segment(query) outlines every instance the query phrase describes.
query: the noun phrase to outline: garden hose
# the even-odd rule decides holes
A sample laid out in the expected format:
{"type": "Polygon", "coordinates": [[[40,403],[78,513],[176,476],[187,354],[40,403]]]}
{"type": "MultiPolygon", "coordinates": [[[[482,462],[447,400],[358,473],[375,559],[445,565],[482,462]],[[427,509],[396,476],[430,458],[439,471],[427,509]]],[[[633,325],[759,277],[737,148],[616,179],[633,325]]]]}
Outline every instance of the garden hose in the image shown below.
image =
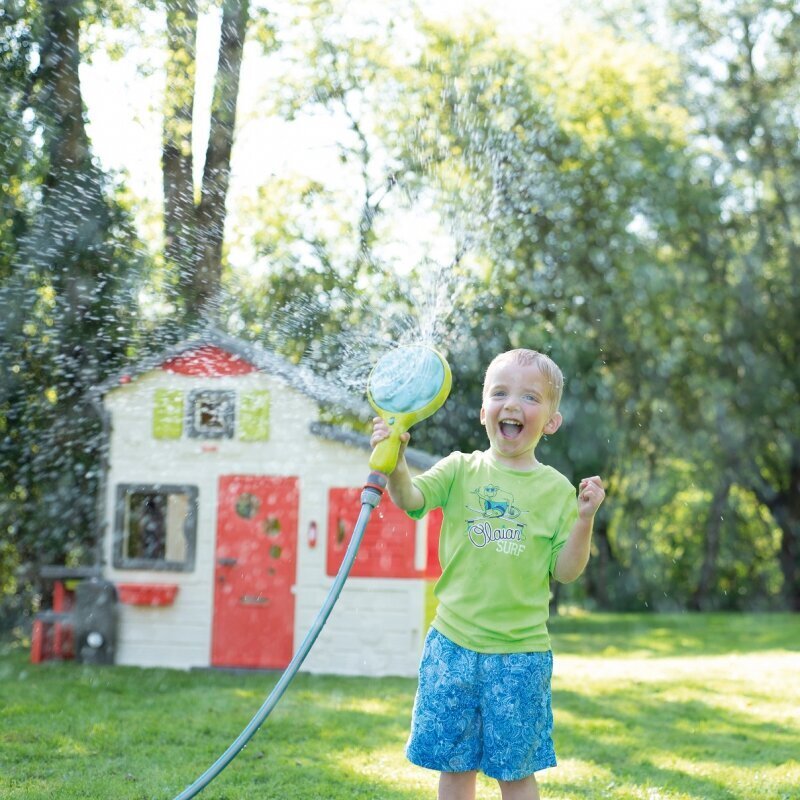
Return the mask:
{"type": "Polygon", "coordinates": [[[325,624],[339,596],[352,567],[372,511],[378,506],[387,482],[387,476],[374,470],[369,475],[361,493],[361,510],[343,560],[333,583],[323,604],[305,638],[277,683],[263,704],[240,734],[217,760],[187,788],[174,798],[174,800],[188,800],[201,792],[237,755],[246,745],[275,707],[302,664],[325,624]]]}
{"type": "Polygon", "coordinates": [[[223,754],[201,776],[173,800],[187,800],[194,797],[218,775],[246,745],[277,704],[316,640],[337,600],[354,562],[370,516],[379,503],[388,480],[387,476],[394,470],[402,446],[403,436],[410,426],[430,416],[443,405],[450,391],[452,379],[449,365],[440,353],[426,344],[403,345],[387,352],[378,360],[369,376],[367,390],[369,402],[389,427],[389,436],[374,447],[369,464],[371,471],[361,493],[361,510],[342,563],[327,596],[308,633],[278,682],[261,707],[245,728],[223,754]]]}

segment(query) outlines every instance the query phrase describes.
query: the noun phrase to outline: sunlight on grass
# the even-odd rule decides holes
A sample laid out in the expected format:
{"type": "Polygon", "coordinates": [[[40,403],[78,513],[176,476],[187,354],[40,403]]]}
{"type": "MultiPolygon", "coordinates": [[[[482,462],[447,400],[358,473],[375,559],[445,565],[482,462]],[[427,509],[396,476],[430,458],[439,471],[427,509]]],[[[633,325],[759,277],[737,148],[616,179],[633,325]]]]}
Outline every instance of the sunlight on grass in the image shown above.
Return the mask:
{"type": "Polygon", "coordinates": [[[256,690],[252,689],[248,690],[238,688],[233,690],[232,694],[236,697],[241,699],[250,700],[264,700],[260,693],[256,690]]]}
{"type": "MultiPolygon", "coordinates": [[[[554,731],[559,767],[538,774],[544,800],[798,800],[800,739],[800,627],[797,616],[785,615],[645,617],[641,615],[571,616],[555,624],[554,731]],[[620,651],[619,657],[600,655],[606,647],[620,651]],[[648,651],[648,624],[656,631],[648,651]],[[564,632],[576,638],[563,647],[564,632]]],[[[0,754],[0,797],[4,800],[79,800],[112,797],[116,800],[152,800],[174,796],[213,762],[239,733],[274,685],[278,675],[154,670],[122,667],[95,669],[70,663],[30,666],[27,653],[18,648],[0,653],[0,754]]],[[[415,680],[346,678],[300,674],[260,732],[206,793],[211,800],[433,800],[439,775],[407,763],[404,752],[415,688],[415,680]]],[[[479,777],[478,800],[499,800],[497,782],[479,777]]]]}
{"type": "Polygon", "coordinates": [[[356,697],[339,692],[334,692],[329,695],[322,696],[309,693],[305,693],[297,697],[298,702],[313,702],[327,710],[350,711],[359,713],[386,716],[392,716],[403,710],[401,704],[399,708],[397,702],[389,698],[377,697],[356,697]]]}
{"type": "Polygon", "coordinates": [[[436,787],[438,783],[438,773],[418,768],[406,760],[401,747],[385,747],[367,752],[353,752],[341,760],[342,764],[357,774],[370,779],[370,782],[385,784],[389,786],[401,785],[405,787],[435,795],[436,787]]]}
{"type": "Polygon", "coordinates": [[[51,740],[54,750],[59,756],[87,756],[92,754],[91,748],[87,747],[85,743],[73,737],[63,736],[58,736],[51,740]]]}
{"type": "Polygon", "coordinates": [[[686,613],[655,615],[651,614],[570,613],[557,615],[552,621],[550,628],[556,654],[615,655],[621,658],[661,658],[667,656],[713,655],[775,651],[800,651],[800,616],[793,614],[769,613],[748,615],[725,613],[694,614],[686,613]]]}
{"type": "Polygon", "coordinates": [[[598,764],[578,758],[558,758],[558,768],[549,770],[539,775],[540,781],[549,785],[580,783],[591,781],[606,784],[614,779],[610,769],[598,764]]]}
{"type": "Polygon", "coordinates": [[[113,733],[113,726],[110,722],[97,722],[91,725],[88,729],[88,734],[91,739],[103,739],[113,733]]]}
{"type": "Polygon", "coordinates": [[[350,698],[347,702],[343,702],[340,707],[345,710],[349,710],[358,711],[367,714],[372,714],[387,715],[395,713],[396,709],[389,703],[383,700],[376,698],[350,698]]]}
{"type": "Polygon", "coordinates": [[[800,655],[773,650],[743,655],[649,658],[594,659],[568,655],[557,659],[554,689],[557,747],[567,753],[577,748],[592,767],[589,775],[570,776],[562,767],[552,779],[553,786],[595,788],[566,797],[631,798],[663,798],[667,800],[696,800],[740,798],[771,800],[794,800],[799,795],[789,787],[800,785],[794,755],[798,746],[797,708],[800,704],[800,685],[786,677],[799,674],[800,655]],[[600,777],[600,765],[614,763],[600,777]]]}
{"type": "Polygon", "coordinates": [[[619,680],[626,680],[642,683],[678,679],[704,681],[710,678],[722,682],[744,681],[751,682],[754,677],[758,678],[757,686],[777,677],[788,667],[800,668],[800,656],[776,651],[748,655],[714,656],[693,656],[685,658],[669,657],[655,660],[651,658],[638,658],[629,654],[619,659],[590,659],[568,655],[555,655],[556,676],[568,676],[572,679],[600,683],[619,680]]]}
{"type": "MultiPolygon", "coordinates": [[[[675,758],[664,752],[660,758],[658,754],[651,759],[651,763],[658,768],[664,770],[675,770],[687,775],[693,775],[706,778],[727,779],[730,765],[720,763],[714,759],[699,759],[675,758]]],[[[771,769],[750,770],[746,767],[735,767],[734,771],[742,772],[742,780],[751,780],[755,783],[764,782],[768,785],[773,786],[782,781],[795,784],[800,788],[800,764],[795,762],[778,766],[771,769]]]]}

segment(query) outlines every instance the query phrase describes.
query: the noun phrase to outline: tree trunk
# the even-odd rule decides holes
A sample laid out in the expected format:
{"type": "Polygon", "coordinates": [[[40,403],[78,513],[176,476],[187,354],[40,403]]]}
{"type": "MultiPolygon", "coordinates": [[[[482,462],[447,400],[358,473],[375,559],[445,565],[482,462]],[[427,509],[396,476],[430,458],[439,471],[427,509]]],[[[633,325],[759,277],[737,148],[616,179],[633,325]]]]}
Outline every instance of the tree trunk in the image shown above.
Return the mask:
{"type": "Polygon", "coordinates": [[[562,584],[554,579],[552,579],[550,583],[551,587],[551,592],[549,604],[549,612],[550,616],[556,616],[559,611],[559,599],[562,584]]]}
{"type": "Polygon", "coordinates": [[[767,504],[782,533],[779,561],[784,579],[784,595],[788,608],[793,611],[800,611],[800,440],[794,439],[790,459],[788,485],[767,504]]]}
{"type": "Polygon", "coordinates": [[[724,513],[731,487],[730,481],[726,479],[716,490],[712,499],[706,531],[704,553],[698,583],[689,602],[690,609],[699,611],[706,609],[716,579],[716,575],[724,513]]]}
{"type": "Polygon", "coordinates": [[[80,79],[80,26],[84,4],[79,0],[47,0],[42,7],[44,31],[41,47],[41,62],[35,77],[35,106],[37,114],[44,122],[44,139],[49,162],[40,209],[22,250],[23,263],[46,274],[57,295],[59,308],[57,326],[65,337],[64,368],[71,367],[76,380],[85,367],[81,354],[86,344],[78,332],[83,330],[85,313],[94,301],[97,278],[102,269],[98,258],[91,257],[92,245],[106,222],[107,210],[99,174],[92,163],[89,139],[86,131],[80,79]]]}
{"type": "Polygon", "coordinates": [[[176,269],[186,314],[191,319],[201,316],[217,295],[220,288],[226,207],[243,50],[249,16],[249,0],[226,0],[223,4],[219,55],[213,95],[209,137],[206,152],[199,201],[195,202],[192,150],[192,117],[194,104],[197,18],[196,0],[179,0],[167,6],[167,32],[169,56],[167,71],[168,91],[165,106],[162,146],[164,209],[165,255],[168,263],[176,269]]]}
{"type": "Polygon", "coordinates": [[[8,442],[19,453],[14,478],[26,497],[13,510],[17,552],[22,562],[63,558],[78,543],[90,545],[98,531],[94,498],[99,427],[90,392],[103,379],[122,350],[119,319],[125,312],[115,293],[127,264],[118,247],[131,241],[120,231],[122,216],[114,217],[113,201],[105,196],[103,175],[93,163],[80,82],[80,36],[85,4],[79,0],[42,0],[40,25],[39,65],[29,79],[24,96],[42,136],[47,165],[42,192],[24,236],[19,241],[14,280],[4,285],[9,313],[3,308],[4,337],[24,368],[15,384],[4,387],[4,403],[15,437],[8,442]]]}
{"type": "Polygon", "coordinates": [[[211,112],[210,131],[203,176],[200,205],[198,211],[202,248],[199,256],[192,295],[199,310],[217,295],[220,284],[227,195],[229,189],[231,157],[236,117],[236,105],[247,22],[249,17],[249,0],[226,0],[223,7],[218,65],[211,112]]]}
{"type": "Polygon", "coordinates": [[[47,140],[50,163],[46,185],[49,189],[56,183],[63,172],[72,173],[85,171],[90,166],[90,150],[84,122],[82,97],[79,76],[80,55],[79,44],[79,35],[82,6],[81,0],[46,0],[43,9],[45,36],[42,44],[40,65],[36,78],[40,86],[38,107],[50,117],[47,140]]]}
{"type": "Polygon", "coordinates": [[[610,569],[616,561],[609,538],[606,524],[598,520],[593,535],[594,544],[597,549],[597,556],[591,561],[587,573],[589,594],[595,601],[599,609],[605,610],[610,608],[611,602],[608,589],[610,584],[610,569]]]}
{"type": "Polygon", "coordinates": [[[195,85],[197,14],[195,0],[175,0],[167,4],[167,42],[166,87],[162,139],[162,172],[164,203],[165,257],[168,264],[177,271],[179,290],[190,306],[196,255],[196,217],[193,182],[192,130],[195,85]]]}

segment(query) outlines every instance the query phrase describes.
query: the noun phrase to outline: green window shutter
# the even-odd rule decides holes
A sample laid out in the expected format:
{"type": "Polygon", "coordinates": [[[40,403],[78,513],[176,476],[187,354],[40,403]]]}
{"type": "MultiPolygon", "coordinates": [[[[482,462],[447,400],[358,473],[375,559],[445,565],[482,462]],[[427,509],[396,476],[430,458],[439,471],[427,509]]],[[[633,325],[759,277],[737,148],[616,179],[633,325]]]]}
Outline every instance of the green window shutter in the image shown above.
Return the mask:
{"type": "Polygon", "coordinates": [[[269,424],[270,402],[269,392],[263,390],[247,392],[240,395],[239,422],[239,439],[243,441],[263,441],[269,439],[270,429],[269,424]]]}
{"type": "Polygon", "coordinates": [[[179,390],[163,389],[156,389],[154,395],[153,422],[153,436],[157,439],[179,439],[182,434],[184,411],[183,392],[179,390]]]}

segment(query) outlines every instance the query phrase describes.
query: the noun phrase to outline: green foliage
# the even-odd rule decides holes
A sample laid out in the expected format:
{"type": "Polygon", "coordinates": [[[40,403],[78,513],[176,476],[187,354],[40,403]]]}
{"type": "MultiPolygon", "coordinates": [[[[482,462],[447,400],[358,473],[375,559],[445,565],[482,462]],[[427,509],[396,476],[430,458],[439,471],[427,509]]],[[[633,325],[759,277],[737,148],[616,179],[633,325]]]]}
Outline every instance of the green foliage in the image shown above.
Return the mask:
{"type": "MultiPolygon", "coordinates": [[[[237,331],[360,390],[373,354],[395,342],[426,336],[446,351],[454,371],[454,390],[442,414],[413,431],[414,444],[436,452],[485,446],[477,419],[483,370],[496,351],[527,345],[551,353],[566,374],[563,429],[540,445],[541,457],[574,478],[602,474],[611,488],[596,525],[594,558],[584,582],[561,590],[560,599],[625,608],[800,608],[800,454],[796,314],[800,277],[800,159],[797,115],[800,23],[785,2],[672,2],[660,9],[609,0],[604,25],[574,19],[562,37],[507,41],[485,20],[464,20],[460,26],[434,24],[403,2],[379,5],[364,18],[338,0],[310,0],[251,12],[250,37],[270,65],[282,68],[262,110],[330,132],[326,180],[310,169],[271,178],[238,208],[243,223],[228,244],[246,244],[257,256],[251,269],[227,266],[217,314],[237,331]]],[[[0,11],[0,96],[9,112],[0,123],[0,275],[6,327],[0,412],[4,529],[55,558],[92,546],[89,520],[98,431],[85,401],[85,389],[136,347],[138,285],[152,298],[172,293],[175,309],[191,298],[175,296],[180,247],[193,247],[195,199],[190,188],[171,197],[173,229],[157,275],[150,270],[120,192],[86,160],[73,175],[57,170],[51,89],[33,66],[46,39],[40,5],[19,1],[0,11]]],[[[189,176],[194,58],[185,22],[194,27],[194,3],[170,4],[171,55],[164,138],[176,146],[175,175],[189,176]]],[[[131,27],[143,11],[120,2],[83,3],[84,20],[96,33],[82,53],[87,58],[109,24],[131,27]]],[[[165,335],[179,334],[177,317],[165,335]]]]}
{"type": "Polygon", "coordinates": [[[49,193],[48,202],[34,210],[29,234],[22,243],[14,276],[0,288],[0,299],[4,314],[4,336],[0,356],[4,378],[2,385],[3,424],[7,432],[0,444],[3,499],[2,530],[19,546],[23,561],[61,559],[72,549],[84,550],[95,541],[95,490],[100,460],[100,420],[90,394],[94,386],[121,364],[131,339],[135,308],[135,276],[143,260],[124,211],[98,191],[101,178],[97,174],[64,179],[49,193]]]}
{"type": "Polygon", "coordinates": [[[4,196],[12,223],[12,239],[3,239],[0,303],[0,523],[4,550],[0,565],[0,585],[21,597],[30,589],[27,572],[15,577],[17,568],[55,561],[89,559],[98,531],[95,517],[97,482],[102,460],[99,417],[91,396],[92,389],[123,361],[135,327],[137,286],[146,258],[116,187],[86,156],[82,117],[75,118],[75,62],[68,55],[72,17],[60,17],[64,30],[43,29],[43,18],[55,19],[52,4],[13,6],[18,15],[3,31],[8,81],[2,83],[10,111],[4,123],[17,129],[0,165],[0,181],[15,190],[4,196]],[[42,51],[56,54],[41,68],[36,63],[42,51]]]}
{"type": "Polygon", "coordinates": [[[798,119],[785,111],[796,104],[800,87],[797,70],[800,21],[786,3],[735,3],[732,10],[710,1],[698,7],[678,2],[674,11],[675,24],[692,47],[703,46],[710,56],[707,65],[700,65],[688,47],[683,53],[687,66],[705,78],[686,99],[691,108],[702,109],[703,130],[717,141],[717,179],[725,178],[725,220],[729,237],[726,271],[730,301],[737,308],[725,325],[725,337],[712,377],[720,420],[731,451],[740,455],[729,459],[738,481],[761,500],[780,528],[785,597],[794,609],[800,609],[800,508],[796,498],[800,471],[800,417],[796,402],[800,381],[796,357],[800,341],[796,320],[800,266],[800,155],[797,145],[800,138],[798,119]]]}
{"type": "Polygon", "coordinates": [[[5,111],[0,117],[0,280],[6,280],[11,274],[12,264],[21,239],[27,227],[30,207],[34,200],[36,187],[42,177],[42,161],[40,149],[34,139],[34,128],[24,114],[29,81],[28,69],[36,35],[36,19],[27,8],[29,4],[21,2],[9,2],[0,11],[0,105],[5,111]]]}
{"type": "MultiPolygon", "coordinates": [[[[702,148],[697,164],[701,179],[714,185],[719,212],[696,231],[693,250],[702,256],[699,265],[692,264],[692,302],[684,303],[684,329],[691,334],[679,361],[687,378],[684,420],[691,421],[692,436],[676,439],[698,449],[697,461],[711,453],[706,475],[720,486],[736,484],[755,496],[780,530],[779,559],[783,576],[783,597],[790,607],[800,608],[800,507],[797,503],[800,450],[796,399],[800,374],[797,368],[798,330],[796,323],[800,214],[800,183],[798,177],[798,122],[786,109],[795,105],[799,89],[797,62],[800,23],[786,2],[721,2],[717,1],[668,3],[660,20],[651,9],[641,11],[635,31],[626,29],[625,36],[641,38],[644,33],[674,49],[686,79],[679,88],[678,99],[692,116],[694,138],[702,148]]],[[[616,14],[615,19],[632,19],[631,14],[616,14]]]]}
{"type": "MultiPolygon", "coordinates": [[[[711,492],[703,487],[702,479],[692,480],[696,466],[687,460],[662,464],[651,473],[641,461],[638,469],[615,490],[626,499],[624,506],[614,509],[610,522],[610,533],[620,575],[611,590],[613,605],[619,608],[648,608],[659,612],[685,606],[687,587],[698,586],[707,539],[701,533],[711,527],[709,516],[713,507],[711,492]]],[[[781,574],[778,565],[780,533],[753,496],[737,488],[721,521],[721,543],[715,558],[717,588],[712,601],[715,607],[728,610],[780,605],[781,574]]],[[[589,565],[590,580],[595,566],[589,565]]]]}
{"type": "MultiPolygon", "coordinates": [[[[459,291],[451,291],[447,333],[438,339],[452,361],[456,384],[442,420],[414,432],[415,442],[439,452],[484,446],[476,420],[483,369],[495,352],[513,346],[532,346],[553,354],[567,376],[563,428],[541,446],[543,457],[573,478],[602,473],[614,489],[596,524],[597,570],[586,577],[589,593],[598,604],[734,607],[773,605],[799,583],[785,565],[793,527],[764,508],[787,509],[796,492],[784,466],[798,460],[791,431],[795,374],[788,308],[794,304],[794,283],[771,230],[781,214],[763,219],[758,237],[746,217],[759,195],[745,171],[718,148],[720,125],[697,136],[705,114],[727,123],[746,109],[739,68],[726,95],[704,94],[702,110],[685,92],[711,75],[702,64],[687,65],[679,49],[606,27],[573,25],[563,40],[535,40],[522,47],[500,39],[489,24],[467,21],[459,30],[398,13],[391,24],[344,25],[336,2],[303,5],[282,42],[290,54],[290,79],[276,99],[276,109],[289,120],[312,114],[341,126],[336,140],[351,195],[310,178],[272,184],[257,205],[267,222],[255,240],[269,266],[253,287],[245,317],[252,330],[266,330],[265,320],[300,319],[273,339],[298,359],[319,353],[323,368],[347,355],[345,341],[364,329],[387,330],[370,318],[370,307],[381,306],[384,320],[400,307],[415,313],[409,286],[432,278],[424,259],[404,283],[386,248],[394,233],[387,218],[415,208],[437,216],[440,234],[451,242],[459,291]],[[640,474],[663,485],[632,491],[640,474]],[[741,549],[761,554],[743,568],[741,549]],[[659,545],[640,558],[641,543],[651,540],[659,545]],[[764,452],[758,463],[741,457],[746,452],[764,452]],[[774,432],[763,438],[755,418],[774,432]]],[[[784,54],[770,68],[770,97],[787,99],[794,81],[784,54]]],[[[719,26],[700,27],[722,61],[730,55],[723,42],[739,22],[718,18],[719,26]]],[[[785,49],[794,27],[791,17],[772,31],[785,49]]],[[[743,123],[735,125],[730,154],[746,150],[743,123]]],[[[767,191],[764,196],[787,212],[787,192],[767,191]]],[[[776,157],[786,181],[794,155],[786,150],[776,157]]],[[[675,6],[689,26],[692,8],[675,6]]]]}

